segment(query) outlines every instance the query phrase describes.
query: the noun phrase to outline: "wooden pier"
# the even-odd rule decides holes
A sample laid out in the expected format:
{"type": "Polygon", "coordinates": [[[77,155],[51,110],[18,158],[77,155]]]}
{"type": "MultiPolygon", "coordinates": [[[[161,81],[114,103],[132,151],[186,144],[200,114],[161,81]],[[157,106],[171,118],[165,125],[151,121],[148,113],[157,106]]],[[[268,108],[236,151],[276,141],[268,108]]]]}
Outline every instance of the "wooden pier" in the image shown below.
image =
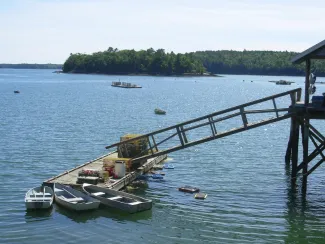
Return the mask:
{"type": "MultiPolygon", "coordinates": [[[[148,171],[155,165],[163,161],[169,153],[214,140],[259,127],[268,124],[273,123],[287,119],[291,119],[290,137],[287,148],[285,160],[287,165],[291,167],[291,182],[293,187],[295,187],[299,172],[302,171],[302,191],[305,195],[307,188],[307,177],[325,161],[325,156],[323,152],[325,149],[325,136],[312,125],[311,121],[317,119],[325,120],[325,102],[318,104],[309,103],[309,95],[315,91],[314,86],[315,81],[310,71],[311,63],[311,59],[325,59],[325,40],[308,49],[293,59],[293,63],[297,63],[306,62],[305,91],[304,103],[301,99],[302,88],[300,88],[288,91],[213,113],[172,126],[130,139],[122,140],[118,143],[113,144],[106,147],[108,149],[117,148],[118,152],[113,155],[123,158],[131,158],[133,164],[140,163],[141,167],[139,167],[121,179],[98,184],[101,186],[119,190],[131,182],[139,175],[148,171]],[[129,157],[128,146],[130,144],[136,143],[136,141],[145,141],[148,146],[144,149],[139,151],[137,155],[129,157]],[[302,162],[298,164],[298,149],[300,128],[301,129],[303,149],[303,158],[302,162]],[[238,124],[237,127],[223,129],[222,124],[226,124],[235,119],[238,124]],[[280,108],[277,102],[279,99],[283,100],[288,99],[288,105],[284,107],[280,108]],[[317,156],[321,156],[321,159],[308,170],[308,167],[317,156]],[[202,133],[202,128],[204,128],[205,135],[198,139],[191,139],[196,135],[202,133]],[[310,140],[313,144],[315,148],[309,155],[309,144],[310,140]],[[264,106],[267,104],[267,108],[259,108],[264,106]],[[252,118],[257,115],[257,119],[252,118]]],[[[55,182],[77,186],[76,182],[78,171],[84,168],[88,168],[101,169],[105,155],[104,156],[82,165],[44,182],[44,184],[52,184],[55,182]]]]}
{"type": "MultiPolygon", "coordinates": [[[[297,64],[306,61],[305,92],[304,103],[301,99],[302,88],[300,88],[257,100],[217,112],[159,130],[128,140],[107,146],[107,149],[115,147],[122,149],[128,144],[140,139],[148,141],[149,148],[132,158],[133,162],[139,161],[180,150],[186,148],[241,132],[286,119],[291,119],[291,124],[290,135],[285,160],[288,166],[291,166],[291,178],[292,186],[295,187],[299,171],[302,171],[302,191],[305,196],[307,188],[307,177],[325,161],[325,156],[323,152],[325,149],[325,138],[310,122],[315,119],[325,120],[325,102],[318,104],[309,103],[309,95],[315,92],[315,81],[310,71],[311,63],[311,59],[325,59],[325,40],[324,40],[293,58],[292,63],[297,64]],[[219,129],[221,122],[227,122],[237,117],[238,126],[225,130],[219,129]],[[303,161],[298,165],[298,155],[299,133],[301,128],[303,151],[303,161]],[[283,99],[289,95],[289,102],[288,107],[278,108],[276,101],[278,99],[283,99]],[[209,132],[206,136],[198,139],[191,139],[193,134],[203,134],[197,131],[203,128],[205,132],[209,132]],[[271,116],[256,120],[249,119],[250,115],[262,115],[264,114],[271,114],[271,116]],[[271,107],[262,109],[251,109],[255,106],[259,107],[266,102],[273,105],[271,107]],[[320,155],[321,159],[308,170],[308,167],[315,158],[320,155]],[[309,144],[310,140],[313,144],[315,148],[309,155],[309,144]]],[[[121,149],[120,153],[123,154],[121,149]]]]}
{"type": "MultiPolygon", "coordinates": [[[[107,154],[100,157],[91,161],[76,167],[63,173],[59,175],[49,179],[43,182],[43,185],[53,186],[53,183],[59,183],[71,186],[75,188],[80,188],[82,185],[77,183],[78,173],[83,169],[102,170],[103,164],[103,159],[107,157],[117,157],[117,152],[113,152],[108,154],[107,154]]],[[[137,169],[133,171],[126,174],[123,178],[119,179],[114,179],[110,178],[105,182],[98,182],[98,186],[112,189],[116,190],[120,190],[129,184],[133,181],[140,175],[146,173],[152,169],[156,165],[160,164],[167,158],[166,154],[152,158],[148,159],[144,164],[137,169]]]]}

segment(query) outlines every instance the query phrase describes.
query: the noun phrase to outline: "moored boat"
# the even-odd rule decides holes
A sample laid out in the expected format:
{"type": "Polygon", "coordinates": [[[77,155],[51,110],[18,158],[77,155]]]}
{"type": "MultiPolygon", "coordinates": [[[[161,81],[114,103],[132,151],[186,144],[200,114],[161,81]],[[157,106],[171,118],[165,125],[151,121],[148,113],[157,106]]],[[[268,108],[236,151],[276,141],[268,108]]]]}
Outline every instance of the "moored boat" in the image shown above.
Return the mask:
{"type": "Polygon", "coordinates": [[[182,186],[184,187],[179,187],[178,190],[183,192],[192,193],[196,193],[200,191],[200,189],[195,187],[187,186],[182,186]]]}
{"type": "Polygon", "coordinates": [[[118,81],[120,82],[112,82],[111,86],[113,87],[128,88],[143,88],[140,86],[135,84],[123,82],[118,81]]]}
{"type": "Polygon", "coordinates": [[[100,201],[84,193],[67,186],[58,183],[54,183],[54,187],[53,185],[55,198],[56,203],[71,210],[81,211],[88,210],[96,209],[99,207],[100,201]]]}
{"type": "Polygon", "coordinates": [[[162,110],[158,108],[157,108],[154,110],[155,114],[164,115],[166,114],[166,111],[162,110]]]}
{"type": "Polygon", "coordinates": [[[129,213],[134,213],[142,211],[149,210],[152,208],[152,201],[144,198],[123,192],[114,190],[93,185],[85,183],[82,187],[84,192],[90,196],[97,199],[104,205],[115,208],[125,211],[129,213]]]}
{"type": "Polygon", "coordinates": [[[25,204],[27,209],[46,209],[51,207],[53,203],[54,194],[52,189],[50,187],[46,186],[41,186],[30,189],[26,194],[25,197],[25,204]]]}
{"type": "Polygon", "coordinates": [[[172,164],[164,164],[163,168],[166,169],[174,169],[174,165],[172,164]]]}

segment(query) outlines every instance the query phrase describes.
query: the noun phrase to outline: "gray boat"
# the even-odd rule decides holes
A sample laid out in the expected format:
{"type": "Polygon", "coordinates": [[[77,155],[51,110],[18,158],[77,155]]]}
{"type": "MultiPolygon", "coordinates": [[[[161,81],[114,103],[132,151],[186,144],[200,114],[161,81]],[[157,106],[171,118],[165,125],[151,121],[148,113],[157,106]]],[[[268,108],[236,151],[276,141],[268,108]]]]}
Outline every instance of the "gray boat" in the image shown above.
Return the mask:
{"type": "Polygon", "coordinates": [[[67,186],[58,183],[54,183],[54,191],[55,199],[56,203],[62,206],[71,210],[80,211],[82,211],[96,209],[99,207],[100,201],[91,197],[84,193],[67,186]]]}
{"type": "Polygon", "coordinates": [[[134,213],[152,209],[152,201],[144,198],[123,192],[110,189],[101,187],[94,185],[84,183],[82,187],[84,192],[94,198],[98,199],[103,204],[107,206],[119,209],[125,211],[129,213],[134,213]]]}

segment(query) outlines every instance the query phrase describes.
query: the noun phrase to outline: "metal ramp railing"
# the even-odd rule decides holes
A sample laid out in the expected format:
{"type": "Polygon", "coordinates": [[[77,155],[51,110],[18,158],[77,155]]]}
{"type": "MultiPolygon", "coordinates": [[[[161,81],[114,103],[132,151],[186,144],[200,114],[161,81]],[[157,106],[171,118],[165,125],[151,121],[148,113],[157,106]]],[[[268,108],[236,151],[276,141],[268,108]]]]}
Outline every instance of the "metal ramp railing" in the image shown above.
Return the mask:
{"type": "Polygon", "coordinates": [[[296,104],[301,98],[301,88],[292,90],[267,97],[237,106],[220,111],[175,125],[124,141],[107,146],[106,149],[116,147],[122,157],[128,158],[127,145],[140,139],[147,141],[148,147],[136,156],[132,157],[132,162],[143,160],[169,153],[186,148],[217,139],[258,127],[286,119],[294,115],[295,113],[289,106],[285,108],[277,108],[276,99],[283,99],[288,96],[292,106],[296,104]],[[228,122],[236,117],[240,124],[236,127],[222,131],[219,131],[219,124],[221,123],[228,122]],[[198,139],[191,139],[190,133],[195,135],[200,134],[200,129],[208,127],[209,135],[198,139]],[[266,113],[271,113],[276,116],[264,118],[260,118],[255,121],[248,120],[248,115],[261,115],[266,113]],[[258,106],[266,102],[270,102],[271,108],[255,109],[251,109],[248,107],[258,106]],[[162,149],[163,145],[167,145],[167,148],[162,149]]]}

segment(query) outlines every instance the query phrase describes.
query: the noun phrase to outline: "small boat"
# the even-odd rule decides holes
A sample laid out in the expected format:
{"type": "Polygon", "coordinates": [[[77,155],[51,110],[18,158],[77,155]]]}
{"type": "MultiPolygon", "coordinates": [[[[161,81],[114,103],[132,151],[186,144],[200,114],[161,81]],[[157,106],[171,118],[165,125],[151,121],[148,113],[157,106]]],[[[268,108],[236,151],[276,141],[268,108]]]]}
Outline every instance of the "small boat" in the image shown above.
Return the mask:
{"type": "Polygon", "coordinates": [[[100,201],[89,196],[79,191],[67,186],[58,183],[54,183],[54,191],[55,199],[56,203],[71,210],[81,211],[88,210],[96,209],[99,207],[100,201]]]}
{"type": "Polygon", "coordinates": [[[53,202],[54,195],[53,191],[50,187],[46,186],[42,187],[41,185],[40,187],[36,187],[31,189],[26,193],[25,198],[25,204],[27,209],[46,209],[51,207],[53,202]]]}
{"type": "Polygon", "coordinates": [[[182,186],[184,187],[179,187],[178,190],[183,192],[192,193],[196,193],[200,191],[200,189],[195,187],[187,186],[182,186]]]}
{"type": "Polygon", "coordinates": [[[128,88],[143,88],[140,86],[135,84],[123,82],[118,81],[120,82],[112,82],[111,86],[113,87],[128,88]]]}
{"type": "Polygon", "coordinates": [[[142,211],[149,210],[152,208],[152,201],[147,199],[130,194],[123,192],[97,186],[85,183],[82,187],[84,192],[89,195],[99,200],[103,204],[107,206],[119,209],[125,211],[129,213],[134,213],[142,211]]]}
{"type": "Polygon", "coordinates": [[[17,94],[21,92],[19,90],[15,90],[15,91],[13,92],[17,94]]]}
{"type": "Polygon", "coordinates": [[[174,165],[172,164],[164,164],[163,168],[166,169],[174,169],[174,165]]]}
{"type": "Polygon", "coordinates": [[[155,114],[164,115],[166,114],[166,111],[162,110],[158,108],[157,108],[154,110],[155,114]]]}
{"type": "Polygon", "coordinates": [[[153,175],[154,174],[161,174],[159,175],[165,176],[165,173],[160,171],[150,171],[149,173],[153,175]]]}
{"type": "Polygon", "coordinates": [[[159,174],[152,174],[151,178],[152,176],[152,179],[163,179],[163,175],[159,174]]]}

